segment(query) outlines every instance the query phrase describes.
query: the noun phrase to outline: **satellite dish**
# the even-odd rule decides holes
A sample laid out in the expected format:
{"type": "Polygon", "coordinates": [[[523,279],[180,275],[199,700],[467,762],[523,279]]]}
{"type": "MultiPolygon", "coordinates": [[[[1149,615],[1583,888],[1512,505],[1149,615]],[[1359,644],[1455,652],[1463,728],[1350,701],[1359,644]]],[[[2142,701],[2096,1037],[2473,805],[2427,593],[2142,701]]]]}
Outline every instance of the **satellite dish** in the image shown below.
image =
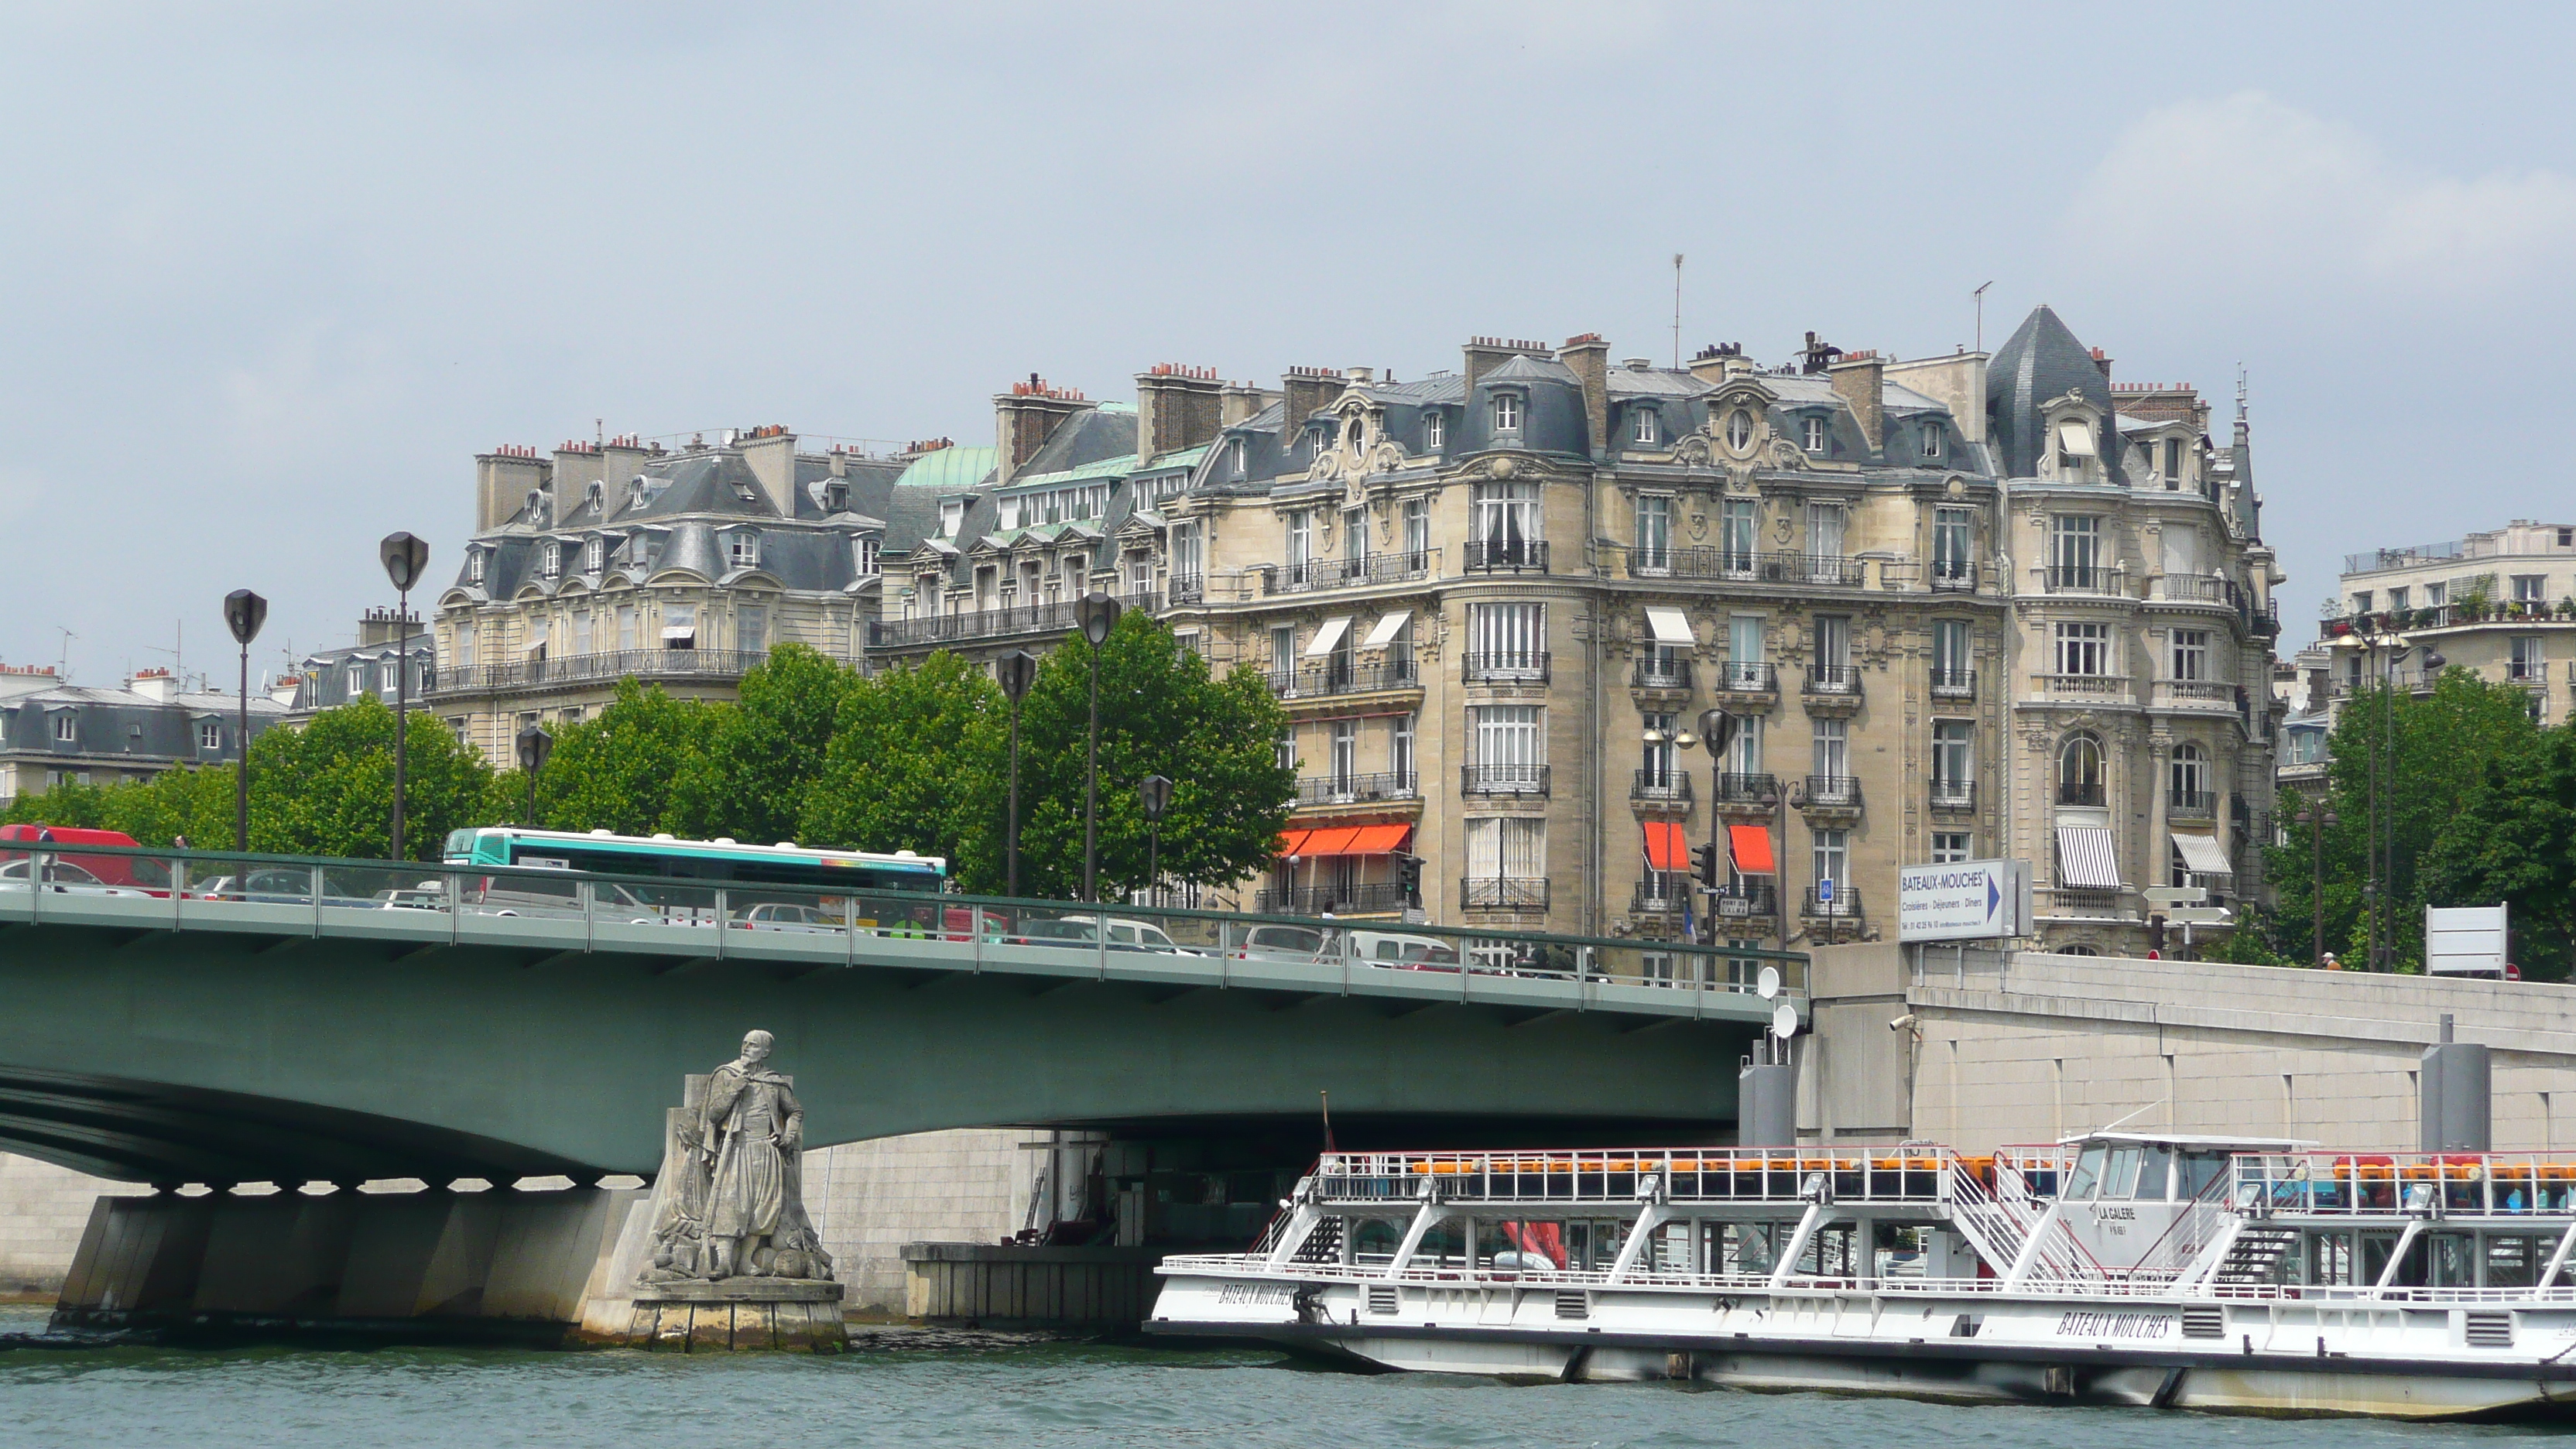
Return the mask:
{"type": "Polygon", "coordinates": [[[1782,1002],[1775,1008],[1771,1025],[1771,1034],[1785,1041],[1795,1035],[1798,1028],[1798,1020],[1793,1006],[1786,1002],[1782,1002]]]}
{"type": "Polygon", "coordinates": [[[1763,999],[1767,1000],[1775,998],[1779,992],[1781,984],[1779,972],[1775,966],[1766,965],[1761,968],[1757,981],[1757,993],[1763,999]]]}

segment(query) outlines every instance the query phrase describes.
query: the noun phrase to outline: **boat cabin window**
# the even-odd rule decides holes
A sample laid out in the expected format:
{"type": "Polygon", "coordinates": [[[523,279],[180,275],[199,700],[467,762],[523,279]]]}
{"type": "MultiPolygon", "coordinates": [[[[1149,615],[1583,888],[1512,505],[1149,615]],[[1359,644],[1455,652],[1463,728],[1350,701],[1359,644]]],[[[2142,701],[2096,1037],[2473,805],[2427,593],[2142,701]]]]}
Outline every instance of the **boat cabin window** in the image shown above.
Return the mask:
{"type": "Polygon", "coordinates": [[[2224,1193],[2225,1187],[2213,1187],[2228,1176],[2231,1159],[2228,1153],[2206,1150],[2184,1151],[2181,1157],[2181,1171],[2177,1196],[2184,1200],[2197,1200],[2207,1193],[2224,1193]]]}
{"type": "Polygon", "coordinates": [[[2350,1233],[2322,1233],[2311,1235],[2307,1245],[2305,1281],[2317,1286],[2355,1286],[2354,1240],[2350,1233]]]}
{"type": "Polygon", "coordinates": [[[2107,1149],[2100,1143],[2091,1143],[2081,1147],[2075,1168],[2069,1176],[2062,1196],[2069,1200],[2091,1200],[2100,1181],[2107,1149]]]}
{"type": "Polygon", "coordinates": [[[2170,1199],[2171,1171],[2176,1154],[2170,1146],[2159,1144],[2146,1144],[2142,1147],[2139,1173],[2131,1196],[2137,1200],[2162,1201],[2170,1199]]]}
{"type": "Polygon", "coordinates": [[[2500,1235],[2490,1235],[2486,1241],[2484,1286],[2492,1288],[2528,1288],[2537,1286],[2537,1277],[2555,1246],[2554,1240],[2522,1235],[2500,1235]]]}
{"type": "Polygon", "coordinates": [[[1391,1261],[1393,1254],[1402,1242],[1408,1224],[1400,1220],[1365,1218],[1354,1223],[1351,1244],[1351,1261],[1362,1264],[1381,1265],[1391,1261]]]}
{"type": "Polygon", "coordinates": [[[2141,1148],[2135,1143],[2114,1144],[2110,1149],[2096,1197],[2106,1200],[2128,1199],[2133,1196],[2137,1180],[2141,1148]]]}

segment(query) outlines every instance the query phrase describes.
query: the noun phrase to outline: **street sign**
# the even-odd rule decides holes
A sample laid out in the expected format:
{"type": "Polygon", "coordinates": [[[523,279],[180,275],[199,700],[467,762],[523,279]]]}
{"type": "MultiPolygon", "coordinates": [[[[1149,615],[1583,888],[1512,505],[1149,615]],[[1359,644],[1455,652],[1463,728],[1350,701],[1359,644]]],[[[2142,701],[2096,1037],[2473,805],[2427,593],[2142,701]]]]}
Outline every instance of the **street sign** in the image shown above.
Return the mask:
{"type": "Polygon", "coordinates": [[[2141,890],[2140,894],[2150,905],[2161,908],[2203,905],[2207,900],[2207,890],[2202,887],[2149,887],[2141,890]]]}
{"type": "Polygon", "coordinates": [[[2508,907],[2502,903],[2491,907],[2425,908],[2426,967],[2428,974],[2467,974],[2499,976],[2505,971],[2508,954],[2508,907]]]}
{"type": "Polygon", "coordinates": [[[1835,898],[1835,882],[1829,877],[1821,877],[1817,882],[1816,887],[1818,903],[1831,903],[1835,898]]]}
{"type": "Polygon", "coordinates": [[[1988,860],[1901,868],[1898,876],[1900,942],[1951,941],[2008,938],[2030,934],[2030,875],[2028,861],[1988,860]]]}
{"type": "Polygon", "coordinates": [[[2178,924],[2228,924],[2234,920],[2232,913],[2225,907],[2184,906],[2171,909],[2165,913],[2169,921],[2178,924]]]}

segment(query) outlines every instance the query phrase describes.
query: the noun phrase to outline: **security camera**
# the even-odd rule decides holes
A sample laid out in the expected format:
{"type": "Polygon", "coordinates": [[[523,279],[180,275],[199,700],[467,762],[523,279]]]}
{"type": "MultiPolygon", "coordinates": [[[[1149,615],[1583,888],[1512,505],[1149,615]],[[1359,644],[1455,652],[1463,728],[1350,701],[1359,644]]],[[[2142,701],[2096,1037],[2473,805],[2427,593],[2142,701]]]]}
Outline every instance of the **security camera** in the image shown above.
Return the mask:
{"type": "Polygon", "coordinates": [[[1906,1031],[1916,1027],[1916,1018],[1914,1014],[1909,1013],[1887,1022],[1888,1028],[1892,1031],[1906,1031]]]}

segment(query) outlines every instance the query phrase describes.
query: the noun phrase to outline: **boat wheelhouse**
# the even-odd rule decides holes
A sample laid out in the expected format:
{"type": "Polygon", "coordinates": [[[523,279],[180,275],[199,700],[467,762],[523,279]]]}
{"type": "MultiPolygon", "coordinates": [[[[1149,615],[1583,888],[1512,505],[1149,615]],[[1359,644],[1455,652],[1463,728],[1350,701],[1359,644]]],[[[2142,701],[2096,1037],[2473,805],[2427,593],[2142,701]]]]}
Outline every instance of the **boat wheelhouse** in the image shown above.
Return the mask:
{"type": "Polygon", "coordinates": [[[1249,1254],[1166,1258],[1152,1332],[1258,1338],[1355,1366],[1581,1380],[1686,1378],[1753,1388],[1869,1391],[1966,1400],[2065,1400],[2275,1413],[2576,1417],[2576,1293],[2567,1259],[2576,1240],[2576,1153],[2343,1153],[2289,1140],[2104,1130],[2044,1146],[1965,1155],[1937,1145],[1324,1154],[1249,1254]]]}

